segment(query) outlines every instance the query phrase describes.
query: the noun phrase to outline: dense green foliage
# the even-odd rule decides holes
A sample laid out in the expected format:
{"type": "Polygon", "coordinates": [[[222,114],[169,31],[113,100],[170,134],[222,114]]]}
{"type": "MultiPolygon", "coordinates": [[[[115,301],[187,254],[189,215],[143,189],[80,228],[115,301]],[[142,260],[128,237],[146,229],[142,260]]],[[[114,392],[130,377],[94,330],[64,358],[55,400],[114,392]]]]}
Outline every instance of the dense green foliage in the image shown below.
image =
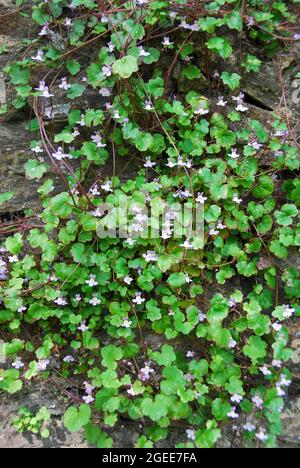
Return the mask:
{"type": "MultiPolygon", "coordinates": [[[[272,448],[281,429],[280,414],[291,375],[284,363],[290,359],[288,319],[299,314],[300,280],[298,270],[284,265],[290,249],[300,249],[299,204],[299,153],[293,145],[288,124],[276,115],[267,123],[249,117],[249,106],[240,92],[244,75],[258,73],[263,61],[246,50],[237,50],[235,44],[256,42],[269,57],[293,41],[293,3],[254,1],[112,1],[72,0],[72,9],[66,0],[54,0],[43,3],[35,2],[31,9],[35,33],[19,61],[8,65],[5,69],[15,93],[11,102],[2,107],[2,115],[31,104],[36,116],[27,126],[34,135],[31,146],[33,157],[26,165],[27,179],[40,179],[41,213],[28,223],[34,227],[14,233],[4,241],[1,256],[0,320],[9,364],[0,369],[0,390],[15,394],[31,379],[48,379],[53,369],[53,359],[59,358],[60,376],[78,381],[80,390],[65,413],[64,424],[71,433],[84,428],[87,441],[99,447],[112,447],[113,441],[102,429],[116,425],[121,416],[145,423],[145,432],[136,442],[137,447],[151,447],[158,440],[167,438],[174,425],[183,429],[178,447],[213,447],[220,437],[223,425],[234,420],[250,446],[262,443],[272,448]],[[133,239],[112,238],[100,239],[96,233],[99,223],[111,229],[112,219],[96,210],[105,202],[112,204],[116,213],[121,213],[126,196],[135,224],[140,222],[136,205],[143,203],[157,212],[167,203],[171,214],[175,201],[204,204],[205,233],[203,246],[199,239],[172,238],[172,221],[163,227],[164,235],[156,239],[141,235],[133,239]],[[49,124],[53,118],[52,102],[68,106],[68,121],[58,128],[49,124]],[[116,170],[116,158],[138,165],[137,173],[124,180],[116,170]],[[66,191],[53,195],[54,183],[47,171],[58,173],[66,185],[66,191]],[[92,108],[81,108],[85,95],[93,89],[98,95],[92,108]],[[110,178],[103,180],[103,166],[113,160],[110,178]],[[227,282],[237,286],[225,293],[227,282]]],[[[30,426],[32,417],[26,413],[15,423],[22,428],[30,426]]],[[[1,205],[14,195],[10,193],[0,196],[1,205]]]]}

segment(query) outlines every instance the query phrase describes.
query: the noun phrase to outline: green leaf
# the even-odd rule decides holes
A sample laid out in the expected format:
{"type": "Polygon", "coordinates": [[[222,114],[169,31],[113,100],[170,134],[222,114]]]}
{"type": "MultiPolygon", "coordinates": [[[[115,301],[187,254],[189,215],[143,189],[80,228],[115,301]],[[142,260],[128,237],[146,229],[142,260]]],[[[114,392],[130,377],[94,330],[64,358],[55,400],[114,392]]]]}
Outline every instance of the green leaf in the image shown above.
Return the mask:
{"type": "Polygon", "coordinates": [[[129,55],[128,55],[118,60],[113,64],[113,73],[125,79],[129,78],[133,73],[138,71],[138,61],[136,57],[129,55]]]}
{"type": "Polygon", "coordinates": [[[250,358],[254,364],[257,364],[257,362],[265,358],[267,354],[267,343],[257,336],[253,336],[248,339],[248,344],[243,347],[243,351],[245,355],[246,356],[250,358]]]}
{"type": "Polygon", "coordinates": [[[232,91],[239,87],[240,85],[241,76],[239,74],[235,73],[222,72],[221,78],[224,84],[228,86],[232,91]]]}
{"type": "Polygon", "coordinates": [[[233,50],[230,44],[226,39],[219,37],[214,37],[209,40],[206,44],[207,48],[212,51],[219,54],[223,59],[227,59],[232,55],[233,51],[233,50]]]}
{"type": "Polygon", "coordinates": [[[91,410],[89,406],[83,403],[79,408],[73,407],[68,408],[64,416],[64,424],[66,428],[67,428],[69,432],[76,432],[78,431],[88,424],[91,418],[91,410]]]}
{"type": "Polygon", "coordinates": [[[14,193],[12,192],[6,192],[2,194],[0,194],[0,206],[1,206],[6,202],[10,200],[11,200],[11,199],[14,195],[14,193]]]}
{"type": "Polygon", "coordinates": [[[34,179],[40,179],[47,172],[47,168],[45,164],[41,163],[40,163],[36,160],[29,160],[25,165],[25,170],[27,179],[31,180],[34,179]]]}
{"type": "Polygon", "coordinates": [[[186,284],[186,275],[183,273],[174,273],[170,275],[168,279],[168,283],[174,288],[179,288],[185,284],[186,284]]]}

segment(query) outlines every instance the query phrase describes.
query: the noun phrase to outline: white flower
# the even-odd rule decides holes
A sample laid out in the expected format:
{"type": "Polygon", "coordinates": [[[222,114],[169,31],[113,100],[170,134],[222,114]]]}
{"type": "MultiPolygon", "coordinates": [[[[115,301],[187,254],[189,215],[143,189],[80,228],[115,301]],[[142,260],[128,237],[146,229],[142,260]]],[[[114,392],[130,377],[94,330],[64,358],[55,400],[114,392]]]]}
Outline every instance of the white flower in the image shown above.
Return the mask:
{"type": "Polygon", "coordinates": [[[228,303],[229,307],[232,308],[236,307],[237,303],[234,299],[231,298],[228,303]]]}
{"type": "Polygon", "coordinates": [[[43,26],[43,27],[39,33],[39,36],[44,36],[48,35],[49,31],[50,31],[48,25],[47,25],[43,26]]]}
{"type": "Polygon", "coordinates": [[[84,126],[86,126],[85,117],[83,113],[81,116],[81,120],[76,123],[83,127],[84,126]]]}
{"type": "Polygon", "coordinates": [[[111,181],[107,181],[105,184],[101,185],[101,189],[105,191],[106,192],[113,192],[112,186],[112,182],[111,181]]]}
{"type": "Polygon", "coordinates": [[[86,404],[90,404],[94,402],[94,397],[91,395],[86,395],[82,397],[82,399],[86,404]]]}
{"type": "Polygon", "coordinates": [[[282,330],[283,326],[279,323],[275,322],[277,323],[272,324],[272,328],[276,331],[278,332],[282,330]]]}
{"type": "Polygon", "coordinates": [[[17,255],[13,255],[9,257],[8,258],[9,263],[15,263],[19,261],[19,259],[17,255]]]}
{"type": "Polygon", "coordinates": [[[81,322],[80,326],[77,328],[79,331],[84,332],[89,330],[89,327],[84,323],[86,322],[81,322]]]}
{"type": "Polygon", "coordinates": [[[265,430],[261,428],[260,428],[259,432],[255,434],[257,439],[263,442],[268,440],[269,437],[267,435],[265,430]]]}
{"type": "Polygon", "coordinates": [[[133,246],[136,242],[137,241],[131,238],[127,238],[125,241],[125,244],[126,242],[129,246],[133,246]]]}
{"type": "Polygon", "coordinates": [[[252,402],[254,403],[257,408],[262,409],[262,408],[264,404],[264,402],[261,397],[260,397],[256,395],[256,396],[252,398],[252,402]]]}
{"type": "Polygon", "coordinates": [[[96,306],[101,304],[101,300],[97,297],[95,296],[89,300],[89,304],[93,306],[96,306]]]}
{"type": "Polygon", "coordinates": [[[207,317],[206,314],[200,311],[198,313],[198,319],[200,323],[201,321],[201,323],[205,321],[207,317]]]}
{"type": "Polygon", "coordinates": [[[142,57],[147,57],[151,55],[149,52],[145,51],[145,49],[141,46],[138,47],[139,51],[139,56],[142,57]]]}
{"type": "Polygon", "coordinates": [[[187,351],[186,356],[188,358],[194,358],[195,356],[195,352],[191,351],[187,351]]]}
{"type": "Polygon", "coordinates": [[[86,284],[91,287],[97,286],[98,284],[98,283],[95,279],[95,275],[90,275],[90,279],[86,281],[86,284]]]}
{"type": "Polygon", "coordinates": [[[138,305],[140,305],[144,303],[145,302],[145,298],[142,297],[142,293],[138,292],[137,294],[136,292],[135,298],[131,301],[134,303],[138,305]]]}
{"type": "Polygon", "coordinates": [[[28,309],[24,306],[20,306],[22,307],[18,308],[18,313],[21,313],[26,311],[28,309]]]}
{"type": "Polygon", "coordinates": [[[104,97],[108,97],[111,96],[111,92],[109,88],[101,88],[99,92],[100,95],[104,97]]]}
{"type": "Polygon", "coordinates": [[[136,396],[136,391],[135,393],[134,389],[132,385],[131,386],[127,391],[127,393],[131,396],[136,396]]]}
{"type": "Polygon", "coordinates": [[[241,403],[242,400],[243,402],[243,396],[242,396],[238,394],[235,394],[231,396],[231,401],[234,403],[239,403],[237,404],[241,403]]]}
{"type": "Polygon", "coordinates": [[[281,368],[282,366],[282,361],[274,359],[272,362],[272,365],[277,368],[281,368]]]}
{"type": "Polygon", "coordinates": [[[95,143],[98,148],[103,148],[107,146],[106,144],[102,142],[102,137],[100,133],[98,132],[91,136],[91,140],[95,143]]]}
{"type": "Polygon", "coordinates": [[[125,284],[130,285],[131,285],[132,281],[133,283],[133,278],[129,276],[125,276],[123,280],[125,284]]]}
{"type": "Polygon", "coordinates": [[[149,111],[154,110],[154,108],[153,104],[151,100],[146,100],[144,105],[144,109],[149,111]]]}
{"type": "Polygon", "coordinates": [[[44,52],[42,50],[38,50],[35,56],[32,56],[31,59],[35,61],[43,62],[45,60],[44,57],[44,52]]]}
{"type": "Polygon", "coordinates": [[[238,159],[240,157],[239,153],[238,153],[236,148],[234,148],[230,154],[228,156],[233,159],[238,159]]]}
{"type": "Polygon", "coordinates": [[[260,367],[259,369],[262,373],[264,376],[268,376],[272,375],[272,373],[265,365],[264,367],[260,367]]]}
{"type": "Polygon", "coordinates": [[[72,25],[72,20],[70,18],[66,18],[64,24],[66,27],[71,27],[72,25]]]}
{"type": "Polygon", "coordinates": [[[243,429],[248,432],[252,432],[256,430],[256,426],[250,423],[247,423],[243,425],[243,429]]]}
{"type": "Polygon", "coordinates": [[[90,189],[90,193],[94,196],[99,196],[100,194],[99,190],[97,185],[94,186],[94,187],[90,189]]]}
{"type": "Polygon", "coordinates": [[[234,407],[232,407],[230,412],[226,415],[230,418],[233,419],[238,419],[239,417],[239,416],[236,412],[236,408],[234,407]]]}
{"type": "Polygon", "coordinates": [[[154,369],[150,368],[150,366],[146,363],[145,367],[140,369],[140,378],[143,382],[149,380],[151,376],[151,375],[149,374],[154,373],[154,369]]]}
{"type": "Polygon", "coordinates": [[[187,439],[190,440],[195,441],[196,437],[195,430],[193,429],[187,429],[186,431],[187,439]]]}
{"type": "Polygon", "coordinates": [[[278,385],[276,386],[277,394],[279,397],[284,397],[286,394],[286,392],[278,385]]]}
{"type": "Polygon", "coordinates": [[[72,357],[74,356],[68,355],[66,355],[63,359],[63,361],[67,363],[71,363],[75,361],[76,360],[72,357]]]}
{"type": "Polygon", "coordinates": [[[102,72],[105,77],[107,78],[111,76],[112,74],[112,66],[110,65],[104,65],[102,68],[102,72]]]}
{"type": "Polygon", "coordinates": [[[200,105],[194,112],[195,115],[205,115],[209,113],[209,110],[204,108],[203,105],[200,105]]]}
{"type": "Polygon", "coordinates": [[[232,338],[231,338],[229,343],[228,346],[229,349],[233,349],[237,346],[237,342],[232,338]]]}
{"type": "Polygon", "coordinates": [[[55,303],[60,306],[64,306],[68,304],[68,301],[64,298],[61,297],[56,299],[55,298],[54,303],[55,303]]]}
{"type": "Polygon", "coordinates": [[[281,378],[279,384],[280,386],[284,386],[289,387],[291,384],[292,383],[291,380],[288,380],[285,375],[281,375],[281,378]]]}
{"type": "Polygon", "coordinates": [[[283,308],[284,308],[283,315],[287,319],[292,317],[295,312],[295,309],[293,308],[288,305],[284,305],[283,308]]]}
{"type": "Polygon", "coordinates": [[[219,234],[219,230],[217,230],[214,228],[212,228],[211,230],[210,228],[209,235],[213,236],[217,236],[219,234]]]}
{"type": "Polygon", "coordinates": [[[124,318],[121,326],[125,328],[130,328],[132,324],[132,321],[129,320],[127,316],[126,318],[124,318]]]}
{"type": "Polygon", "coordinates": [[[149,263],[150,262],[156,262],[158,260],[158,256],[155,252],[151,251],[147,251],[147,253],[145,254],[143,254],[143,258],[149,263]]]}
{"type": "Polygon", "coordinates": [[[18,370],[24,367],[24,364],[21,359],[17,358],[12,364],[12,368],[13,367],[18,370]]]}
{"type": "Polygon", "coordinates": [[[47,87],[44,80],[40,81],[39,86],[38,88],[34,88],[41,93],[40,96],[41,97],[49,98],[50,97],[55,96],[52,94],[50,94],[48,85],[47,87]]]}
{"type": "Polygon", "coordinates": [[[110,53],[113,53],[116,47],[111,41],[107,44],[107,48],[108,47],[110,53]]]}
{"type": "Polygon", "coordinates": [[[204,204],[207,199],[207,197],[205,197],[203,193],[198,193],[198,195],[196,199],[196,202],[202,204],[204,204]]]}
{"type": "Polygon", "coordinates": [[[72,135],[74,138],[75,138],[80,135],[80,133],[77,127],[75,127],[73,132],[72,135]]]}
{"type": "Polygon", "coordinates": [[[227,105],[227,101],[224,101],[223,95],[222,97],[219,97],[219,99],[217,103],[217,106],[224,107],[227,105]]]}
{"type": "Polygon", "coordinates": [[[236,193],[233,197],[232,201],[238,204],[241,204],[243,201],[243,199],[240,199],[236,193]]]}
{"type": "Polygon", "coordinates": [[[181,247],[185,249],[193,249],[193,246],[189,239],[186,239],[183,244],[180,244],[180,248],[181,247]]]}
{"type": "Polygon", "coordinates": [[[37,154],[39,153],[43,153],[45,151],[38,145],[34,146],[36,147],[31,148],[31,151],[37,154]]]}
{"type": "Polygon", "coordinates": [[[146,161],[144,165],[145,168],[151,168],[156,166],[156,163],[151,161],[151,159],[148,155],[148,157],[146,157],[146,161]]]}
{"type": "Polygon", "coordinates": [[[37,364],[37,370],[41,372],[46,370],[48,365],[49,365],[50,361],[47,359],[43,360],[39,360],[37,364]]]}
{"type": "Polygon", "coordinates": [[[174,43],[175,42],[170,42],[170,38],[167,36],[165,37],[164,38],[162,42],[162,45],[165,47],[169,47],[173,45],[174,43]]]}
{"type": "Polygon", "coordinates": [[[68,84],[67,79],[68,78],[64,77],[62,78],[61,79],[61,83],[59,84],[59,88],[64,90],[68,90],[72,87],[70,86],[72,85],[68,84]]]}

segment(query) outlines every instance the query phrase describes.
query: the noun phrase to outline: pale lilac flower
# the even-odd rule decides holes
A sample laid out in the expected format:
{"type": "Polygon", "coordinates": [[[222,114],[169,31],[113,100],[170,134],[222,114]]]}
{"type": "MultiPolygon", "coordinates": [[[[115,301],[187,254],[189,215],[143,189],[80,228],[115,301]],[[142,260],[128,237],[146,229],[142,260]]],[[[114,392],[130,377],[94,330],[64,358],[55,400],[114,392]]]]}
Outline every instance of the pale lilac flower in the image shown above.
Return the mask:
{"type": "Polygon", "coordinates": [[[224,107],[227,105],[227,101],[225,101],[223,96],[222,96],[220,97],[219,98],[217,104],[217,106],[224,107]]]}
{"type": "Polygon", "coordinates": [[[101,185],[101,189],[105,191],[106,192],[113,192],[112,186],[112,182],[111,181],[107,181],[105,184],[101,185]]]}
{"type": "Polygon", "coordinates": [[[94,275],[90,275],[90,277],[87,281],[86,279],[86,284],[91,287],[94,287],[98,285],[98,283],[95,278],[97,277],[94,275]]]}
{"type": "Polygon", "coordinates": [[[32,56],[31,59],[35,61],[42,62],[45,60],[44,57],[44,52],[42,50],[38,50],[35,56],[32,56]]]}
{"type": "Polygon", "coordinates": [[[230,412],[226,415],[230,418],[233,419],[238,419],[239,417],[238,413],[236,411],[236,407],[232,407],[230,412]]]}
{"type": "Polygon", "coordinates": [[[60,306],[64,306],[68,304],[68,302],[65,298],[61,297],[60,297],[56,299],[55,298],[54,303],[55,303],[60,306]]]}
{"type": "Polygon", "coordinates": [[[125,284],[130,285],[131,285],[132,281],[133,283],[133,278],[129,276],[125,276],[123,280],[125,284]]]}
{"type": "Polygon", "coordinates": [[[256,430],[256,426],[250,423],[247,423],[243,425],[243,429],[248,432],[252,432],[256,430]]]}
{"type": "Polygon", "coordinates": [[[269,437],[268,436],[266,433],[266,431],[262,428],[260,428],[258,433],[255,434],[257,439],[263,442],[267,441],[269,437]]]}
{"type": "Polygon", "coordinates": [[[284,397],[286,394],[286,392],[281,388],[279,384],[276,385],[277,395],[280,397],[284,397]]]}
{"type": "Polygon", "coordinates": [[[82,397],[82,399],[86,404],[90,404],[94,402],[95,401],[93,396],[91,395],[86,395],[82,397]]]}
{"type": "Polygon", "coordinates": [[[24,367],[25,366],[21,359],[19,358],[18,358],[12,363],[12,367],[13,367],[18,370],[24,367]]]}
{"type": "Polygon", "coordinates": [[[282,366],[282,361],[274,359],[272,362],[272,365],[277,368],[281,368],[282,366]]]}
{"type": "Polygon", "coordinates": [[[44,25],[40,32],[39,31],[39,36],[44,36],[48,35],[50,30],[48,26],[49,25],[44,25]]]}
{"type": "Polygon", "coordinates": [[[144,109],[150,111],[154,110],[154,108],[153,104],[151,100],[146,100],[144,104],[144,109]]]}
{"type": "Polygon", "coordinates": [[[108,97],[111,96],[111,92],[109,88],[102,88],[99,90],[99,94],[104,97],[108,97]]]}
{"type": "Polygon", "coordinates": [[[95,389],[94,385],[93,385],[86,381],[85,382],[84,380],[83,385],[85,389],[85,392],[88,394],[92,394],[92,393],[95,389]]]}
{"type": "Polygon", "coordinates": [[[198,314],[198,319],[200,323],[201,321],[201,323],[205,321],[207,319],[207,315],[201,311],[199,311],[198,314]]]}
{"type": "Polygon", "coordinates": [[[279,323],[277,322],[273,324],[272,323],[272,328],[276,331],[278,332],[282,330],[283,326],[279,323]]]}
{"type": "Polygon", "coordinates": [[[240,157],[239,153],[238,153],[236,148],[234,148],[230,154],[228,156],[233,159],[238,159],[240,157]]]}
{"type": "Polygon", "coordinates": [[[293,37],[295,41],[296,39],[297,41],[300,40],[300,33],[295,33],[293,37]]]}
{"type": "Polygon", "coordinates": [[[20,260],[19,259],[17,255],[12,255],[14,256],[10,256],[8,257],[9,263],[16,263],[20,260]]]}
{"type": "Polygon", "coordinates": [[[162,45],[165,47],[169,47],[173,45],[174,43],[175,42],[170,42],[170,38],[167,36],[165,37],[164,38],[162,42],[162,45]]]}
{"type": "Polygon", "coordinates": [[[26,311],[28,309],[24,306],[20,306],[22,307],[18,308],[18,313],[22,313],[26,311]]]}
{"type": "Polygon", "coordinates": [[[113,53],[115,51],[116,47],[111,41],[107,44],[107,48],[108,47],[110,53],[113,53]]]}
{"type": "Polygon", "coordinates": [[[98,132],[91,136],[91,140],[95,143],[98,148],[103,148],[107,146],[106,144],[102,142],[102,137],[100,133],[98,132]]]}
{"type": "Polygon", "coordinates": [[[102,68],[102,72],[105,77],[107,78],[111,76],[112,74],[112,66],[110,65],[104,65],[102,68]]]}
{"type": "Polygon", "coordinates": [[[195,115],[205,115],[209,113],[209,111],[206,107],[205,109],[202,103],[194,112],[195,115]]]}
{"type": "Polygon", "coordinates": [[[243,400],[243,396],[242,396],[238,394],[235,394],[231,396],[231,401],[234,403],[238,403],[238,404],[242,402],[243,400]]]}
{"type": "Polygon", "coordinates": [[[202,204],[206,203],[204,202],[207,201],[207,197],[205,197],[203,193],[198,193],[198,195],[196,199],[196,202],[202,204]]]}
{"type": "Polygon", "coordinates": [[[44,80],[42,80],[41,82],[40,80],[39,86],[38,88],[34,88],[41,93],[40,96],[41,97],[49,98],[55,96],[52,94],[50,94],[49,89],[48,85],[47,87],[44,80]]]}
{"type": "Polygon", "coordinates": [[[288,319],[289,318],[291,318],[295,312],[295,309],[291,307],[288,305],[284,305],[283,307],[284,309],[283,316],[288,319]]]}
{"type": "Polygon", "coordinates": [[[187,429],[186,431],[187,439],[193,441],[195,441],[196,437],[196,434],[194,429],[187,429]]]}
{"type": "Polygon", "coordinates": [[[140,305],[144,303],[145,302],[145,298],[142,297],[142,293],[138,292],[137,292],[134,299],[133,298],[132,302],[138,305],[140,305]]]}
{"type": "Polygon", "coordinates": [[[154,262],[156,262],[158,259],[158,254],[157,256],[156,252],[151,251],[147,251],[147,253],[145,254],[143,254],[143,258],[145,259],[147,263],[154,262]]]}
{"type": "Polygon", "coordinates": [[[194,358],[195,356],[195,352],[191,351],[187,351],[186,356],[188,358],[194,358]]]}
{"type": "Polygon", "coordinates": [[[145,49],[141,46],[138,47],[139,51],[139,56],[142,57],[147,57],[151,55],[149,52],[145,51],[145,49]]]}
{"type": "Polygon", "coordinates": [[[132,324],[132,321],[129,320],[127,316],[126,318],[124,318],[121,326],[125,328],[130,328],[132,324]]]}
{"type": "Polygon", "coordinates": [[[136,396],[136,391],[135,393],[134,389],[132,385],[131,386],[127,391],[127,393],[131,396],[136,396]]]}
{"type": "Polygon", "coordinates": [[[61,83],[59,84],[59,88],[64,90],[68,90],[72,87],[70,86],[72,85],[68,84],[67,79],[68,78],[64,77],[62,78],[61,79],[61,83]]]}
{"type": "Polygon", "coordinates": [[[43,359],[45,360],[39,360],[37,364],[37,370],[41,372],[42,372],[46,370],[50,362],[48,359],[43,359]]]}
{"type": "Polygon", "coordinates": [[[262,408],[264,404],[264,400],[263,402],[262,398],[257,395],[256,396],[252,398],[252,402],[254,403],[257,408],[262,409],[262,408]]]}
{"type": "Polygon", "coordinates": [[[180,243],[180,247],[184,248],[185,249],[193,249],[193,246],[189,239],[186,239],[181,245],[180,243]]]}
{"type": "Polygon", "coordinates": [[[154,369],[150,368],[150,366],[149,365],[145,365],[145,367],[140,369],[140,378],[144,383],[144,381],[148,381],[151,377],[151,374],[154,373],[154,369]]]}
{"type": "Polygon", "coordinates": [[[151,161],[151,159],[148,155],[148,157],[146,157],[146,161],[144,165],[145,168],[152,168],[156,166],[156,163],[151,161]]]}
{"type": "Polygon", "coordinates": [[[231,338],[229,343],[228,346],[229,349],[233,349],[237,346],[237,342],[232,338],[231,338]]]}
{"type": "Polygon", "coordinates": [[[63,359],[63,361],[67,363],[71,363],[75,361],[76,360],[72,357],[74,356],[68,355],[66,355],[63,359]]]}
{"type": "Polygon", "coordinates": [[[70,18],[66,18],[64,24],[66,27],[72,27],[72,20],[70,18]]]}
{"type": "Polygon", "coordinates": [[[101,300],[97,297],[95,296],[89,300],[89,304],[93,306],[97,306],[101,304],[101,300]]]}
{"type": "Polygon", "coordinates": [[[235,308],[237,304],[237,302],[233,299],[232,298],[230,299],[229,300],[228,304],[230,308],[235,308]]]}
{"type": "Polygon", "coordinates": [[[34,146],[36,147],[31,148],[31,151],[37,154],[39,153],[43,153],[45,151],[38,145],[34,146]]]}
{"type": "Polygon", "coordinates": [[[265,365],[264,367],[260,367],[259,369],[264,376],[271,376],[272,374],[272,373],[265,365]]]}
{"type": "Polygon", "coordinates": [[[85,332],[89,330],[89,328],[86,324],[85,322],[81,322],[80,326],[76,329],[80,330],[78,331],[85,332]]]}
{"type": "Polygon", "coordinates": [[[282,373],[281,378],[279,384],[281,386],[289,387],[291,385],[292,381],[287,379],[287,377],[283,374],[282,373]]]}

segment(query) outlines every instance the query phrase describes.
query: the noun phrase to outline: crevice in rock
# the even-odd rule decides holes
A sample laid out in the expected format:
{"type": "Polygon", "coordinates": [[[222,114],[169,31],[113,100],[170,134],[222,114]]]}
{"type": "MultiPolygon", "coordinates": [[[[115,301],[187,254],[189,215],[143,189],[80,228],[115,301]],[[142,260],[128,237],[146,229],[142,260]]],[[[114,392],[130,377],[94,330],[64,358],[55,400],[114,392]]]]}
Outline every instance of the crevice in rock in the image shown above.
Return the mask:
{"type": "Polygon", "coordinates": [[[245,92],[245,102],[266,111],[273,112],[274,110],[274,109],[268,106],[261,101],[257,99],[245,92]]]}

